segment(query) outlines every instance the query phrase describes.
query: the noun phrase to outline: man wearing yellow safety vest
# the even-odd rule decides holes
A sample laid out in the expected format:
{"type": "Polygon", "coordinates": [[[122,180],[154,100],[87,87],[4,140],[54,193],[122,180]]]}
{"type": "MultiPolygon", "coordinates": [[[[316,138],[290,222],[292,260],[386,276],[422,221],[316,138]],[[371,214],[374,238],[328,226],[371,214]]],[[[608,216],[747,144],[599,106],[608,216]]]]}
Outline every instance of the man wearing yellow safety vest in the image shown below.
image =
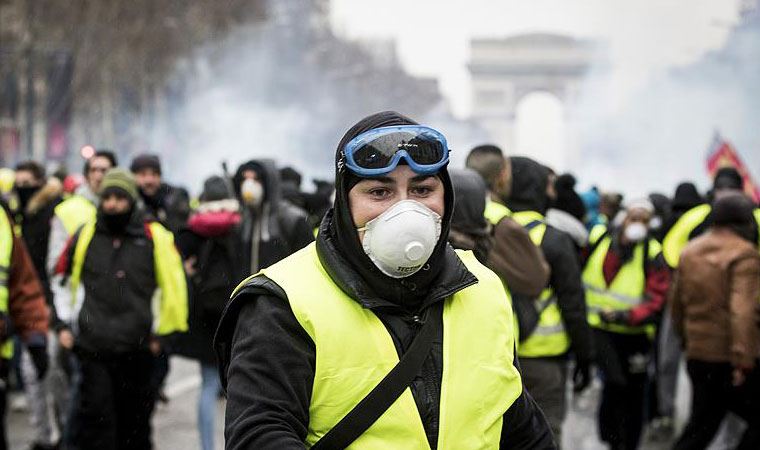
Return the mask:
{"type": "MultiPolygon", "coordinates": [[[[684,213],[680,218],[670,229],[665,236],[662,243],[665,260],[671,268],[677,269],[681,254],[688,242],[708,231],[714,221],[712,212],[714,203],[726,196],[743,191],[743,179],[736,169],[732,167],[725,167],[718,170],[714,177],[712,190],[708,194],[711,203],[701,204],[684,213]]],[[[672,431],[672,417],[675,411],[675,395],[681,356],[681,349],[683,345],[671,325],[670,310],[666,309],[658,339],[658,351],[659,355],[658,368],[658,380],[659,408],[664,417],[668,430],[672,431]]],[[[754,236],[754,241],[760,243],[760,209],[755,209],[754,214],[756,225],[754,236]]]]}
{"type": "Polygon", "coordinates": [[[577,392],[584,390],[591,382],[590,370],[594,357],[592,334],[586,319],[586,308],[581,278],[581,269],[577,251],[570,236],[545,223],[544,215],[549,205],[550,181],[548,168],[528,158],[522,157],[509,157],[512,177],[510,196],[506,200],[506,205],[513,213],[512,218],[527,229],[535,245],[540,247],[551,269],[549,282],[539,296],[529,296],[513,291],[513,303],[520,325],[518,352],[526,387],[545,413],[555,435],[559,440],[566,411],[566,401],[565,390],[568,366],[568,353],[573,352],[577,366],[573,375],[574,387],[577,392]]]}
{"type": "Polygon", "coordinates": [[[243,282],[228,305],[219,326],[215,343],[228,396],[225,436],[227,450],[255,449],[535,449],[556,448],[545,419],[523,387],[514,351],[513,315],[501,281],[469,252],[456,252],[446,243],[455,198],[447,169],[449,151],[443,134],[392,111],[365,117],[347,132],[336,150],[336,200],[322,223],[316,242],[243,282]]]}
{"type": "Polygon", "coordinates": [[[649,224],[655,209],[649,200],[644,199],[632,202],[627,206],[620,226],[609,229],[601,224],[592,228],[584,265],[583,275],[589,322],[594,329],[598,366],[604,383],[598,417],[600,438],[614,449],[637,449],[643,425],[649,359],[652,348],[651,334],[664,304],[670,278],[670,272],[662,256],[660,243],[649,237],[649,224]]]}
{"type": "Polygon", "coordinates": [[[155,356],[161,349],[160,337],[187,330],[187,288],[181,259],[174,245],[173,235],[157,222],[145,222],[143,213],[137,205],[138,191],[133,176],[127,171],[116,168],[110,170],[103,179],[97,218],[81,227],[70,240],[57,268],[66,277],[74,299],[72,310],[77,312],[70,325],[76,340],[65,345],[73,346],[79,358],[81,369],[77,422],[79,434],[75,438],[79,449],[147,449],[151,448],[150,421],[155,395],[149,384],[155,356]],[[152,302],[155,296],[159,302],[154,315],[152,302]]]}
{"type": "Polygon", "coordinates": [[[106,150],[97,150],[94,155],[85,162],[84,169],[85,182],[77,190],[75,194],[62,202],[55,208],[50,231],[50,241],[48,245],[48,271],[51,273],[55,271],[55,266],[69,239],[82,224],[95,218],[100,186],[106,172],[117,165],[117,159],[113,152],[106,150]]]}
{"type": "Polygon", "coordinates": [[[48,362],[46,348],[49,314],[42,286],[38,278],[32,261],[22,240],[13,233],[14,225],[6,204],[0,200],[0,450],[5,450],[7,446],[5,426],[5,413],[10,360],[13,355],[13,343],[11,338],[15,334],[19,335],[27,348],[39,380],[43,378],[47,372],[48,362]]]}
{"type": "MultiPolygon", "coordinates": [[[[500,148],[494,145],[486,144],[477,146],[471,150],[466,159],[466,166],[478,174],[485,183],[488,191],[485,195],[485,205],[484,216],[491,228],[490,233],[493,241],[492,248],[488,253],[488,267],[500,275],[510,290],[537,297],[547,284],[550,272],[549,267],[541,251],[532,241],[527,231],[519,224],[511,218],[511,212],[503,203],[508,196],[511,188],[511,169],[500,148]]],[[[478,205],[478,200],[467,198],[465,191],[461,202],[470,205],[478,205]]]]}

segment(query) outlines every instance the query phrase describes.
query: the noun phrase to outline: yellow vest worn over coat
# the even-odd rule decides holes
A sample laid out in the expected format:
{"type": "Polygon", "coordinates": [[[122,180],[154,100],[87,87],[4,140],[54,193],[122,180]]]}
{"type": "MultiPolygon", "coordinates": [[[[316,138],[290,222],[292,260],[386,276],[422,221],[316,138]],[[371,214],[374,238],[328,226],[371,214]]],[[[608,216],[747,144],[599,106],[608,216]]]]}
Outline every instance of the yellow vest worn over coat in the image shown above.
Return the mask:
{"type": "Polygon", "coordinates": [[[659,242],[653,239],[649,240],[648,255],[644,255],[645,247],[644,243],[640,243],[635,246],[633,257],[622,266],[610,285],[608,286],[603,273],[603,265],[612,241],[610,236],[603,236],[607,229],[602,225],[597,225],[591,232],[590,243],[597,246],[589,256],[583,271],[583,280],[588,310],[588,321],[591,326],[613,332],[628,334],[651,333],[652,327],[641,326],[637,327],[617,324],[608,324],[601,321],[599,313],[606,310],[613,311],[626,311],[643,303],[646,284],[646,277],[644,259],[653,260],[659,256],[662,251],[659,242]]]}
{"type": "MultiPolygon", "coordinates": [[[[499,277],[479,263],[471,252],[458,252],[459,256],[479,282],[444,300],[443,319],[443,371],[441,383],[439,449],[498,449],[504,413],[522,392],[521,378],[514,365],[513,315],[499,277]]],[[[345,294],[332,280],[322,267],[313,244],[260,272],[284,289],[296,318],[316,345],[316,368],[309,415],[309,426],[306,444],[309,448],[329,431],[372,390],[400,360],[391,336],[376,315],[345,294]]],[[[407,388],[400,398],[363,434],[348,448],[357,449],[427,449],[429,445],[411,390],[407,388]]]]}

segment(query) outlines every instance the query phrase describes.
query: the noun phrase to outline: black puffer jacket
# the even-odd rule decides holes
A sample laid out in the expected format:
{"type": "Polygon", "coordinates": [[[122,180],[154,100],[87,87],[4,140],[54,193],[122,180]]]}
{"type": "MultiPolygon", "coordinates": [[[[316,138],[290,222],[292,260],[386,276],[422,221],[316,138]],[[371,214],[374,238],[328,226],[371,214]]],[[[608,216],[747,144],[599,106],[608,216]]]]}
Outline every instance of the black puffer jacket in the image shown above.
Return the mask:
{"type": "Polygon", "coordinates": [[[248,273],[253,273],[275,263],[307,245],[314,240],[312,228],[309,226],[307,214],[301,209],[282,198],[279,175],[273,160],[263,159],[247,161],[238,168],[233,178],[233,184],[236,194],[240,200],[240,190],[244,172],[248,170],[254,171],[264,190],[263,203],[257,208],[243,206],[242,212],[243,220],[240,228],[241,232],[243,259],[248,273]],[[252,254],[257,248],[257,254],[252,254]]]}
{"type": "MultiPolygon", "coordinates": [[[[594,358],[592,335],[587,319],[584,289],[582,285],[581,270],[575,246],[571,236],[548,225],[540,246],[551,269],[549,284],[555,291],[565,328],[571,340],[572,349],[579,360],[590,361],[594,358]]],[[[512,175],[512,190],[506,205],[514,212],[534,211],[545,215],[549,202],[546,191],[549,173],[547,168],[528,158],[520,157],[511,157],[512,175]]],[[[532,297],[513,292],[514,301],[530,301],[532,297]]]]}
{"type": "MultiPolygon", "coordinates": [[[[222,380],[228,391],[226,434],[228,450],[249,449],[303,449],[309,423],[309,408],[314,379],[316,358],[315,344],[300,325],[290,308],[285,292],[272,281],[262,276],[254,278],[229,303],[222,317],[215,342],[222,380]]],[[[362,252],[348,212],[347,187],[341,173],[336,177],[336,204],[322,222],[316,244],[320,262],[332,280],[350,297],[366,308],[372,310],[385,325],[400,356],[407,350],[420,328],[415,316],[425,317],[430,306],[477,282],[446,242],[453,203],[453,190],[444,169],[440,175],[447,189],[446,206],[442,236],[425,273],[399,280],[384,277],[362,252]],[[350,226],[353,230],[350,235],[338,231],[350,226]]],[[[543,416],[528,393],[524,391],[505,413],[500,448],[530,449],[555,448],[551,434],[543,416]]],[[[436,448],[439,429],[439,408],[443,363],[443,334],[435,338],[431,353],[411,387],[431,448],[436,448]]],[[[389,113],[363,128],[405,124],[408,119],[389,113]]],[[[344,136],[344,142],[364,130],[356,127],[344,136]]]]}

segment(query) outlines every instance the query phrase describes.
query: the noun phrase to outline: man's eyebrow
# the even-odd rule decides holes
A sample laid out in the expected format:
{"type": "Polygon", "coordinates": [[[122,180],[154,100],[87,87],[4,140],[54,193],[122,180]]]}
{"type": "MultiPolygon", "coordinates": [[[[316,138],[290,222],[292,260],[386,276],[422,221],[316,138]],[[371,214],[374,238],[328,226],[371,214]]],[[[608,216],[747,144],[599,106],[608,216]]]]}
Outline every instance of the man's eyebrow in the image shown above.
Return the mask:
{"type": "Polygon", "coordinates": [[[375,177],[369,178],[366,180],[373,181],[377,181],[381,183],[388,184],[395,184],[396,182],[393,178],[386,176],[378,176],[380,177],[375,177]]]}
{"type": "Polygon", "coordinates": [[[419,175],[412,178],[411,182],[422,182],[427,180],[431,178],[435,178],[435,176],[433,175],[419,175]]]}

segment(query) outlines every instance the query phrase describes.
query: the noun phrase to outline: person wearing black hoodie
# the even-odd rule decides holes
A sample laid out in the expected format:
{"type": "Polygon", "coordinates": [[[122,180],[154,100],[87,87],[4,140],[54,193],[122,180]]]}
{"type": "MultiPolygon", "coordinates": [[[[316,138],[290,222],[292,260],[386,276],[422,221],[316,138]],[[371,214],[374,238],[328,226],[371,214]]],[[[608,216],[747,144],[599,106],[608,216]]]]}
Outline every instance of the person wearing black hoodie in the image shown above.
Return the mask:
{"type": "Polygon", "coordinates": [[[273,159],[249,160],[240,166],[232,178],[233,187],[241,206],[242,223],[240,228],[242,239],[243,261],[247,274],[255,273],[259,270],[277,262],[309,244],[314,238],[305,212],[282,197],[280,177],[273,159]]]}
{"type": "Polygon", "coordinates": [[[565,386],[567,375],[568,352],[574,353],[576,362],[574,377],[576,392],[584,390],[590,382],[590,367],[594,357],[593,338],[588,324],[584,292],[581,280],[581,269],[574,243],[566,233],[546,224],[544,216],[550,204],[548,193],[550,186],[549,170],[544,166],[526,157],[511,157],[512,177],[512,188],[505,204],[514,212],[513,218],[528,229],[535,243],[540,246],[551,269],[549,282],[541,296],[537,298],[514,293],[513,297],[521,331],[518,353],[523,369],[525,385],[547,416],[555,435],[559,438],[566,411],[565,386]]]}
{"type": "MultiPolygon", "coordinates": [[[[544,417],[522,385],[514,352],[514,335],[511,310],[499,278],[477,262],[472,253],[456,253],[447,243],[455,195],[443,159],[435,172],[417,175],[401,158],[398,166],[386,165],[388,171],[366,179],[349,167],[346,148],[377,132],[398,140],[405,134],[383,127],[414,126],[415,122],[397,113],[384,111],[361,120],[345,134],[336,151],[336,199],[321,224],[316,243],[251,278],[239,288],[225,310],[214,342],[228,396],[226,429],[227,449],[302,449],[315,444],[378,383],[421,338],[433,340],[409,388],[384,413],[353,441],[354,445],[393,448],[458,448],[474,446],[507,449],[556,448],[544,417]],[[381,241],[393,247],[407,233],[420,238],[398,251],[382,252],[381,241]],[[406,262],[395,259],[404,254],[410,259],[406,262]]],[[[398,143],[403,146],[415,146],[414,139],[398,143]]],[[[365,143],[355,153],[372,148],[365,143]]]]}

